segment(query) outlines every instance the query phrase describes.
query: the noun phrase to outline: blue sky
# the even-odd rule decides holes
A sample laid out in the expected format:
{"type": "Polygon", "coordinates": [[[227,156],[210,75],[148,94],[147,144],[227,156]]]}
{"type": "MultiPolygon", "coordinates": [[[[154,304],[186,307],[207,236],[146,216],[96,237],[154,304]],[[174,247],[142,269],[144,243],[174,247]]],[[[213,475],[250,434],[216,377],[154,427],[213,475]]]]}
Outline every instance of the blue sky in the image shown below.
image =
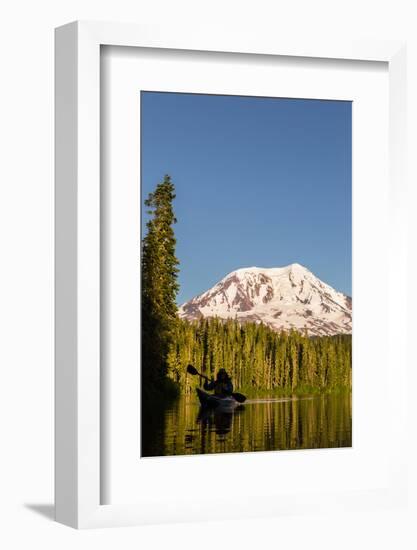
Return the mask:
{"type": "MultiPolygon", "coordinates": [[[[182,303],[212,286],[228,273],[242,267],[277,267],[297,262],[307,267],[320,278],[337,289],[351,295],[351,102],[141,92],[141,203],[167,172],[176,186],[175,210],[178,221],[175,228],[180,266],[178,304],[182,303]]],[[[145,214],[142,220],[142,232],[147,231],[145,214]]]]}

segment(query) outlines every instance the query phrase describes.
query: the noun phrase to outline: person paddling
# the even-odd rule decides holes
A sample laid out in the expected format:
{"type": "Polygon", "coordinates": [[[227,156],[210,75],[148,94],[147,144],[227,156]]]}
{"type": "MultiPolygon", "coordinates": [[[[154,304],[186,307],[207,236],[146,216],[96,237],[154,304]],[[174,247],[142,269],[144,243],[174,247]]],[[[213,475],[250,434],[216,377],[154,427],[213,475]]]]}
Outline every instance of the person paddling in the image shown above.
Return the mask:
{"type": "Polygon", "coordinates": [[[225,369],[222,368],[218,371],[216,379],[206,380],[203,387],[206,391],[210,391],[214,390],[214,394],[217,396],[228,396],[232,395],[233,391],[233,385],[231,379],[225,369]]]}
{"type": "Polygon", "coordinates": [[[213,396],[204,392],[198,388],[196,390],[202,405],[207,403],[207,398],[211,398],[218,402],[218,398],[229,397],[231,396],[237,403],[244,403],[246,400],[246,396],[237,392],[233,392],[233,385],[230,377],[224,369],[222,369],[218,372],[216,380],[210,379],[204,374],[200,373],[193,365],[189,364],[186,370],[188,374],[201,376],[199,377],[206,380],[204,388],[210,390],[215,389],[218,393],[213,396]]]}

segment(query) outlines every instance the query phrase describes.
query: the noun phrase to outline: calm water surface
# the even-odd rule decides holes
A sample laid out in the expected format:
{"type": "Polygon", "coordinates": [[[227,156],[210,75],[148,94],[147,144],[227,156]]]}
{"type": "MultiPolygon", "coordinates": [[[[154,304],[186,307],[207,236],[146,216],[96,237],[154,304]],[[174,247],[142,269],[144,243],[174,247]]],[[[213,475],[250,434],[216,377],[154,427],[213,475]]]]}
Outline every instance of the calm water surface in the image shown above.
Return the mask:
{"type": "Polygon", "coordinates": [[[142,411],[145,421],[143,425],[142,456],[156,456],[279,450],[339,447],[350,447],[352,443],[352,414],[350,394],[296,398],[266,398],[249,400],[232,412],[205,411],[200,408],[197,398],[193,396],[182,398],[163,409],[156,407],[148,411],[142,411]]]}

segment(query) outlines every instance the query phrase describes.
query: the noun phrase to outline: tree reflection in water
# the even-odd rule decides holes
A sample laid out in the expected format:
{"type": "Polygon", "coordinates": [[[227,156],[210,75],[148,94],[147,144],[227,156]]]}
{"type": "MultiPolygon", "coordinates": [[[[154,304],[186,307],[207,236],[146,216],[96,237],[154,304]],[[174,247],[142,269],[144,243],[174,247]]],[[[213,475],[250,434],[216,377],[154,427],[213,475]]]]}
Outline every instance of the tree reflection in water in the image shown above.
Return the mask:
{"type": "Polygon", "coordinates": [[[164,408],[149,412],[148,422],[143,430],[142,441],[142,456],[158,456],[279,450],[348,447],[352,446],[352,412],[351,393],[332,395],[323,395],[300,398],[262,399],[247,402],[233,411],[209,410],[201,409],[195,397],[182,398],[164,408]]]}

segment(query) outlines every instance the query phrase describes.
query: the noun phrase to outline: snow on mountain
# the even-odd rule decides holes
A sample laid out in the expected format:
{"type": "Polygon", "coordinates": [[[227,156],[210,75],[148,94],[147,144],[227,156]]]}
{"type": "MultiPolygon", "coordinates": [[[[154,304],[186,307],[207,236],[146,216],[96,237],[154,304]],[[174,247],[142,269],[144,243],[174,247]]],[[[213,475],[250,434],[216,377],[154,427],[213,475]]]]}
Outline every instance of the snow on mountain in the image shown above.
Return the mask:
{"type": "Polygon", "coordinates": [[[305,332],[309,335],[319,336],[341,334],[350,334],[352,330],[352,301],[350,297],[334,289],[323,282],[307,269],[299,264],[295,263],[288,266],[279,268],[263,268],[253,267],[239,269],[229,274],[212,288],[183,304],[179,309],[179,316],[192,321],[201,317],[218,317],[222,319],[232,318],[244,322],[264,323],[276,331],[288,331],[293,329],[305,332]]]}

